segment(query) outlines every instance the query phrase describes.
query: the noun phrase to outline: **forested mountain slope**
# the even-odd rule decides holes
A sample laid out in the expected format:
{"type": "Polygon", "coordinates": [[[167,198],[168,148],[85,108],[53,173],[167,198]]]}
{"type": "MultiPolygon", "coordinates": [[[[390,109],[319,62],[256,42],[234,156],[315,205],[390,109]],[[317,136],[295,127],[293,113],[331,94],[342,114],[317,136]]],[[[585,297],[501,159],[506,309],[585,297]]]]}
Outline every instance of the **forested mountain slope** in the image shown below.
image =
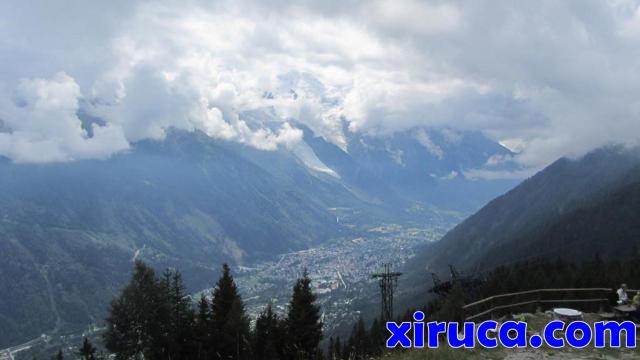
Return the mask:
{"type": "MultiPolygon", "coordinates": [[[[0,158],[0,294],[0,347],[30,339],[50,330],[77,328],[102,319],[108,302],[122,285],[133,260],[139,258],[158,268],[175,267],[184,272],[189,290],[196,291],[210,286],[221,262],[240,265],[311,247],[350,234],[354,222],[365,225],[405,222],[424,224],[435,217],[447,216],[449,208],[464,214],[509,188],[513,182],[467,179],[463,170],[483,166],[491,156],[509,154],[508,150],[478,134],[458,134],[454,140],[446,140],[438,131],[414,130],[381,139],[352,134],[348,148],[342,149],[305,129],[304,141],[270,151],[260,150],[241,144],[213,139],[200,132],[169,131],[166,139],[138,141],[130,150],[107,159],[45,164],[17,164],[0,158]],[[351,216],[349,225],[337,211],[345,211],[351,216]],[[429,141],[430,150],[419,141],[429,141]],[[447,193],[452,201],[442,202],[447,193]]],[[[254,121],[266,119],[259,113],[254,121]]]]}
{"type": "Polygon", "coordinates": [[[473,276],[501,265],[507,265],[538,258],[548,259],[563,258],[581,262],[598,256],[611,259],[621,259],[637,255],[640,244],[640,150],[636,148],[609,147],[597,150],[578,159],[560,159],[504,195],[498,197],[450,231],[439,242],[428,245],[406,267],[406,275],[401,281],[400,305],[415,305],[428,296],[426,291],[432,286],[431,271],[444,279],[450,278],[449,265],[466,274],[473,276]]]}

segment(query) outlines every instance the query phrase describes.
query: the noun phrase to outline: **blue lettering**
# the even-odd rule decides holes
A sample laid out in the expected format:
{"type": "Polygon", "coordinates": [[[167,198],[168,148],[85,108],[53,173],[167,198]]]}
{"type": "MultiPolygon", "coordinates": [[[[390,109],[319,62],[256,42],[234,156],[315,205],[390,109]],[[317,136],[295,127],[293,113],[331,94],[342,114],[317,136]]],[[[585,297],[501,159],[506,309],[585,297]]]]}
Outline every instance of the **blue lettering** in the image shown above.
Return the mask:
{"type": "Polygon", "coordinates": [[[477,333],[477,337],[478,343],[482,346],[486,348],[495,348],[498,346],[497,339],[488,337],[489,331],[496,331],[498,326],[498,322],[490,320],[492,321],[487,321],[483,322],[478,326],[477,333]]]}
{"type": "Polygon", "coordinates": [[[407,348],[411,347],[411,339],[407,335],[407,334],[411,328],[411,322],[404,322],[399,325],[394,322],[387,322],[386,324],[387,330],[389,330],[391,334],[386,343],[386,348],[395,348],[399,343],[403,348],[407,348]]]}
{"type": "Polygon", "coordinates": [[[565,324],[563,321],[555,320],[550,322],[545,326],[544,333],[544,338],[546,342],[550,347],[555,348],[560,348],[564,346],[564,340],[561,338],[555,338],[555,331],[564,329],[565,324]]]}
{"type": "Polygon", "coordinates": [[[446,332],[446,322],[430,322],[427,324],[428,328],[428,348],[438,348],[439,346],[438,334],[446,332]]]}
{"type": "Polygon", "coordinates": [[[523,347],[527,347],[526,331],[527,327],[527,323],[523,322],[507,321],[500,326],[499,332],[498,336],[501,344],[506,348],[523,347]],[[512,333],[515,332],[515,337],[511,337],[509,333],[512,333]]]}
{"type": "Polygon", "coordinates": [[[636,339],[635,335],[636,329],[635,322],[627,321],[620,323],[613,321],[597,322],[594,324],[595,340],[595,348],[603,348],[605,345],[605,333],[609,333],[610,348],[619,348],[621,345],[622,334],[620,332],[625,331],[626,345],[627,348],[636,348],[636,339]]]}
{"type": "Polygon", "coordinates": [[[416,322],[413,323],[414,343],[414,348],[424,348],[424,323],[422,322],[425,318],[425,314],[421,311],[416,311],[413,316],[416,322]]]}
{"type": "Polygon", "coordinates": [[[475,348],[475,323],[471,322],[464,322],[464,331],[462,339],[459,338],[459,323],[454,322],[448,324],[448,328],[447,333],[449,346],[453,348],[459,348],[464,346],[466,348],[475,348]]]}
{"type": "Polygon", "coordinates": [[[569,323],[566,329],[566,340],[569,345],[576,348],[584,348],[590,343],[592,338],[592,334],[590,326],[586,322],[580,321],[575,321],[570,323],[569,323]],[[580,338],[576,337],[576,333],[578,330],[582,334],[580,338]]]}

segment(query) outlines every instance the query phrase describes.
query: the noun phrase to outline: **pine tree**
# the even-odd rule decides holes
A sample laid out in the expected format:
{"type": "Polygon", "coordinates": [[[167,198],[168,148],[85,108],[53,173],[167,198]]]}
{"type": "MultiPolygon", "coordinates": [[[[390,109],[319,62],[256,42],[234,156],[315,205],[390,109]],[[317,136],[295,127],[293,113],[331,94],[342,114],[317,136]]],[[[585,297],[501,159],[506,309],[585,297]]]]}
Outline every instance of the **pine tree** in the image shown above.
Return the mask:
{"type": "Polygon", "coordinates": [[[96,354],[97,350],[91,343],[88,338],[85,337],[82,345],[78,352],[78,354],[81,360],[97,360],[97,358],[96,354]]]}
{"type": "Polygon", "coordinates": [[[343,351],[343,357],[350,360],[358,358],[357,357],[354,334],[356,331],[357,322],[352,328],[352,332],[344,346],[343,351]]]}
{"type": "Polygon", "coordinates": [[[327,356],[329,360],[333,360],[335,359],[334,352],[334,340],[332,335],[329,339],[329,344],[327,350],[327,356]]]}
{"type": "Polygon", "coordinates": [[[287,359],[289,353],[289,349],[288,328],[286,319],[282,319],[277,316],[277,321],[274,322],[275,326],[274,330],[273,339],[277,354],[278,354],[278,359],[287,359]]]}
{"type": "Polygon", "coordinates": [[[212,334],[217,341],[216,347],[216,351],[220,358],[229,359],[247,359],[249,356],[249,323],[245,313],[244,305],[239,294],[235,283],[231,275],[228,265],[224,263],[222,276],[220,277],[214,290],[212,304],[212,334]]]}
{"type": "Polygon", "coordinates": [[[169,311],[163,289],[157,278],[153,269],[138,259],[135,264],[134,272],[129,283],[111,304],[106,322],[107,328],[104,335],[104,342],[107,349],[115,355],[117,359],[145,358],[150,359],[166,358],[168,341],[166,337],[169,311]]]}
{"type": "Polygon", "coordinates": [[[341,345],[341,359],[350,359],[350,345],[348,340],[341,345]]]}
{"type": "Polygon", "coordinates": [[[340,337],[338,336],[335,341],[334,349],[333,354],[334,354],[334,358],[331,360],[338,359],[344,359],[343,354],[343,350],[340,337]]]}
{"type": "Polygon", "coordinates": [[[446,321],[464,322],[464,315],[462,312],[462,307],[465,303],[465,295],[463,287],[460,283],[455,283],[452,287],[450,291],[445,298],[442,306],[439,310],[437,314],[437,318],[446,321]]]}
{"type": "Polygon", "coordinates": [[[205,294],[203,292],[198,303],[194,327],[194,331],[195,353],[196,359],[202,360],[210,358],[210,354],[213,354],[212,347],[213,340],[210,333],[210,329],[212,328],[211,319],[211,314],[210,305],[205,294]]]}
{"type": "Polygon", "coordinates": [[[253,358],[259,360],[275,360],[279,359],[278,353],[276,347],[279,340],[279,335],[278,331],[279,321],[277,315],[273,312],[270,303],[265,310],[260,314],[256,320],[253,351],[253,358]]]}
{"type": "Polygon", "coordinates": [[[385,347],[384,329],[380,321],[376,318],[372,323],[369,332],[370,345],[370,349],[369,353],[372,355],[377,356],[381,355],[383,350],[385,347]]]}
{"type": "Polygon", "coordinates": [[[322,336],[322,324],[320,320],[320,307],[315,303],[316,298],[311,289],[311,281],[306,270],[305,270],[302,278],[298,279],[295,284],[293,290],[293,294],[289,305],[289,309],[286,322],[287,322],[288,338],[292,354],[299,358],[312,359],[317,358],[318,346],[322,336]]]}
{"type": "Polygon", "coordinates": [[[64,360],[64,356],[62,350],[59,350],[56,354],[54,358],[56,360],[64,360]]]}
{"type": "Polygon", "coordinates": [[[363,318],[361,316],[358,321],[354,326],[349,340],[350,354],[352,358],[359,359],[364,359],[368,355],[370,350],[369,337],[366,330],[363,318]]]}
{"type": "Polygon", "coordinates": [[[194,315],[190,299],[186,294],[185,287],[183,283],[182,276],[178,271],[172,270],[165,270],[163,278],[162,287],[164,291],[165,300],[169,311],[168,315],[169,321],[167,324],[168,356],[171,359],[183,359],[192,358],[195,354],[193,340],[194,336],[193,329],[194,315]]]}

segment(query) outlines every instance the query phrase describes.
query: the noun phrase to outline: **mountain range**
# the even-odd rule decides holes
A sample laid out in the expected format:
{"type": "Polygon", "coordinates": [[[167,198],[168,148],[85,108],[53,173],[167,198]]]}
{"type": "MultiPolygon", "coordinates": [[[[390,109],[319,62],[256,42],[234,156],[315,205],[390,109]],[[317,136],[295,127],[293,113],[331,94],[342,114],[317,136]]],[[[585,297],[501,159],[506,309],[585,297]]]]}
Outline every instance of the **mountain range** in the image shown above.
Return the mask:
{"type": "Polygon", "coordinates": [[[48,332],[82,328],[92,322],[101,322],[109,301],[125,282],[134,259],[141,258],[158,268],[175,267],[185,274],[190,291],[210,287],[222,262],[241,265],[287,252],[308,248],[351,233],[354,224],[378,224],[386,222],[424,223],[432,221],[434,214],[459,219],[514,185],[514,180],[486,180],[466,176],[468,170],[513,166],[506,162],[496,165],[493,160],[511,157],[509,150],[478,133],[418,128],[382,137],[349,132],[345,146],[338,146],[301,124],[297,124],[304,132],[303,140],[292,146],[265,152],[242,144],[212,139],[203,133],[171,130],[163,140],[146,140],[133,144],[132,150],[105,159],[46,164],[16,164],[6,159],[0,160],[0,302],[0,346],[15,344],[48,332]]]}
{"type": "Polygon", "coordinates": [[[502,265],[508,265],[537,258],[552,259],[560,258],[575,261],[585,261],[598,257],[616,260],[640,256],[640,224],[637,219],[640,212],[640,149],[614,146],[596,150],[577,159],[561,158],[505,194],[497,197],[451,230],[439,242],[427,245],[409,266],[409,281],[424,284],[404,294],[404,299],[424,297],[426,290],[430,285],[428,274],[433,272],[447,278],[449,264],[469,275],[474,276],[502,265]]]}

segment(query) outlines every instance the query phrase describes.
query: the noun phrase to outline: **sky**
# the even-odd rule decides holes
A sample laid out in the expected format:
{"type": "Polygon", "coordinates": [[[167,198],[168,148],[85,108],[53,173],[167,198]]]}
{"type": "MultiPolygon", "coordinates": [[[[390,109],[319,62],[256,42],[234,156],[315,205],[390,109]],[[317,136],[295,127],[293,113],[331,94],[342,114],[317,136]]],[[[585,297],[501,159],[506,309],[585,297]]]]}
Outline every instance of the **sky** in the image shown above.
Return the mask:
{"type": "Polygon", "coordinates": [[[611,143],[638,145],[640,134],[640,2],[628,0],[532,1],[422,1],[402,0],[380,1],[188,1],[8,1],[0,2],[0,154],[16,162],[41,163],[105,158],[128,149],[137,141],[163,138],[169,128],[200,130],[214,138],[240,142],[267,151],[297,143],[303,134],[295,125],[302,122],[327,139],[344,148],[346,132],[360,132],[383,137],[412,127],[445,128],[454,131],[479,131],[517,152],[513,159],[526,168],[539,168],[562,156],[576,156],[611,143]],[[270,116],[260,124],[250,120],[247,115],[259,110],[270,116]]]}

